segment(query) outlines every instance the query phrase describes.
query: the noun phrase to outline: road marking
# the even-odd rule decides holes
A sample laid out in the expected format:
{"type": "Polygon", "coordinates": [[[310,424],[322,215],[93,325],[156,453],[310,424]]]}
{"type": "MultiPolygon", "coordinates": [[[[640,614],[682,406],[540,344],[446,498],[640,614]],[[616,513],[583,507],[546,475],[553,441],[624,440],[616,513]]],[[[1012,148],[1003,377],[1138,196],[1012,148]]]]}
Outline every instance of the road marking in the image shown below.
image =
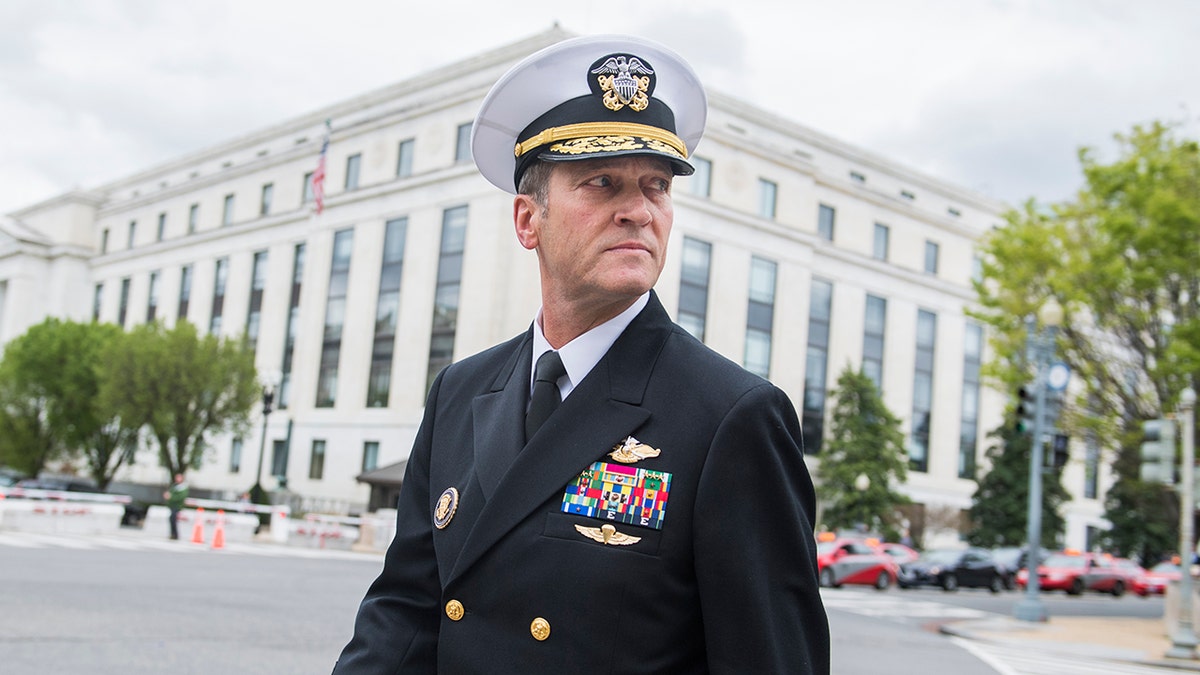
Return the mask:
{"type": "Polygon", "coordinates": [[[876,591],[867,591],[858,593],[841,590],[822,594],[822,599],[826,608],[832,608],[866,616],[894,618],[935,618],[939,617],[961,619],[983,618],[996,615],[990,612],[931,601],[915,599],[908,595],[902,597],[876,591]]]}
{"type": "Polygon", "coordinates": [[[188,554],[243,555],[280,558],[333,559],[359,560],[381,562],[382,558],[377,554],[337,549],[324,549],[257,543],[230,543],[220,550],[212,550],[210,546],[197,544],[182,540],[175,541],[130,534],[106,535],[100,534],[48,533],[16,532],[0,531],[0,547],[35,549],[110,550],[139,551],[155,551],[188,554]]]}
{"type": "Polygon", "coordinates": [[[1125,661],[1093,658],[1081,653],[1067,653],[1042,650],[1027,642],[1017,643],[993,643],[953,637],[952,640],[995,669],[1003,675],[1162,675],[1182,672],[1174,668],[1142,664],[1125,661]]]}

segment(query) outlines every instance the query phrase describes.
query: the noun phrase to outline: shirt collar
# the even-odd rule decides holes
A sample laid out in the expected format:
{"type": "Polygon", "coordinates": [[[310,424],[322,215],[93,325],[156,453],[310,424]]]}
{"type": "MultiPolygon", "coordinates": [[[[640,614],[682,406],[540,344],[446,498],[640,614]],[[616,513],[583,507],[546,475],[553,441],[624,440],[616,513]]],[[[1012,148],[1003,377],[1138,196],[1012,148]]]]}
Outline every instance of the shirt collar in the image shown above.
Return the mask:
{"type": "MultiPolygon", "coordinates": [[[[613,318],[593,328],[564,345],[558,351],[566,371],[567,375],[559,380],[560,392],[564,400],[577,384],[583,380],[637,315],[648,303],[649,291],[641,296],[627,309],[613,318]]],[[[541,311],[540,308],[534,325],[531,363],[529,377],[530,390],[532,390],[534,371],[538,359],[544,352],[553,350],[544,336],[541,325],[541,311]]]]}

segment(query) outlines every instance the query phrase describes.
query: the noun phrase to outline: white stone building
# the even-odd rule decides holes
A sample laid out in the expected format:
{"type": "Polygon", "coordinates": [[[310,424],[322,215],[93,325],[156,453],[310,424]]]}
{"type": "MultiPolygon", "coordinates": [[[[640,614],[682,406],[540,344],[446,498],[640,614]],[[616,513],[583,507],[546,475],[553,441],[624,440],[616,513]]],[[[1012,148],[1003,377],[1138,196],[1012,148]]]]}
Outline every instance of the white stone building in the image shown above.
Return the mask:
{"type": "MultiPolygon", "coordinates": [[[[354,476],[407,458],[431,376],[451,358],[465,357],[526,329],[538,309],[536,260],[516,243],[511,224],[511,199],[478,176],[468,150],[470,124],[487,89],[516,59],[566,36],[556,29],[86,191],[69,192],[0,219],[0,345],[49,315],[117,322],[127,327],[155,318],[170,324],[184,316],[203,330],[255,338],[258,370],[282,376],[276,410],[244,439],[215,438],[207,463],[189,479],[196,486],[239,493],[253,484],[260,443],[265,439],[264,476],[285,473],[288,486],[315,508],[340,512],[363,509],[369,492],[354,476]],[[332,126],[324,213],[313,214],[308,177],[316,166],[326,118],[332,126]]],[[[817,453],[826,395],[844,366],[863,367],[881,384],[887,406],[904,420],[913,467],[905,491],[934,515],[965,509],[975,488],[972,471],[986,449],[984,434],[999,423],[1005,400],[979,383],[983,330],[964,313],[974,302],[975,245],[1000,219],[1005,206],[711,90],[708,129],[694,156],[698,174],[677,180],[671,252],[656,291],[675,318],[724,355],[769,377],[790,394],[803,418],[810,451],[817,453]]],[[[1078,497],[1070,508],[1068,545],[1084,547],[1087,528],[1104,526],[1096,486],[1108,484],[1080,459],[1068,467],[1063,480],[1078,497]]],[[[122,479],[161,484],[167,480],[153,452],[143,452],[122,479]]]]}

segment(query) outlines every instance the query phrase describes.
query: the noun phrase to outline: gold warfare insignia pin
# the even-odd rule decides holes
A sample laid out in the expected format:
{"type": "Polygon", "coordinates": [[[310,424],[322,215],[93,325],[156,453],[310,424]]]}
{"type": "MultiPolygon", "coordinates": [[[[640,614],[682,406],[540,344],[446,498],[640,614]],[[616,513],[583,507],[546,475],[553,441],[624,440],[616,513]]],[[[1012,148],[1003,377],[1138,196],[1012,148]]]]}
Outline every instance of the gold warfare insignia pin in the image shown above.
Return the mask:
{"type": "Polygon", "coordinates": [[[455,513],[457,508],[459,497],[459,493],[455,487],[448,487],[440,496],[434,510],[434,524],[436,528],[443,529],[449,524],[455,513]]]}
{"type": "Polygon", "coordinates": [[[607,545],[622,546],[635,544],[641,540],[641,537],[633,536],[618,532],[613,524],[605,524],[599,528],[587,527],[582,525],[576,524],[575,529],[585,536],[593,540],[607,545]]]}
{"type": "Polygon", "coordinates": [[[618,462],[628,464],[635,463],[643,459],[658,457],[661,453],[661,449],[656,449],[642,443],[630,435],[621,443],[615,446],[609,456],[618,462]]]}
{"type": "Polygon", "coordinates": [[[652,78],[654,71],[638,57],[626,54],[612,54],[594,63],[590,72],[598,76],[596,80],[603,98],[603,106],[615,112],[628,105],[632,110],[639,112],[646,109],[649,104],[649,96],[653,88],[652,78]]]}

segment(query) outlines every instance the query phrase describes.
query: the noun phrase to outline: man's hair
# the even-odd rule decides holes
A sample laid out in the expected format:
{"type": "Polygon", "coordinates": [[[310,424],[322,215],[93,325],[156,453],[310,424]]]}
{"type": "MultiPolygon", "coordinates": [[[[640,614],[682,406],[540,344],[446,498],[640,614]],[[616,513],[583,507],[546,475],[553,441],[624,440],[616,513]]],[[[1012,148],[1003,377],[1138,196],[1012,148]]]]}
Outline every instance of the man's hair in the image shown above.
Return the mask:
{"type": "Polygon", "coordinates": [[[522,175],[518,187],[518,193],[531,196],[534,200],[543,210],[547,210],[548,189],[550,177],[553,169],[553,163],[539,159],[531,164],[522,175]]]}

